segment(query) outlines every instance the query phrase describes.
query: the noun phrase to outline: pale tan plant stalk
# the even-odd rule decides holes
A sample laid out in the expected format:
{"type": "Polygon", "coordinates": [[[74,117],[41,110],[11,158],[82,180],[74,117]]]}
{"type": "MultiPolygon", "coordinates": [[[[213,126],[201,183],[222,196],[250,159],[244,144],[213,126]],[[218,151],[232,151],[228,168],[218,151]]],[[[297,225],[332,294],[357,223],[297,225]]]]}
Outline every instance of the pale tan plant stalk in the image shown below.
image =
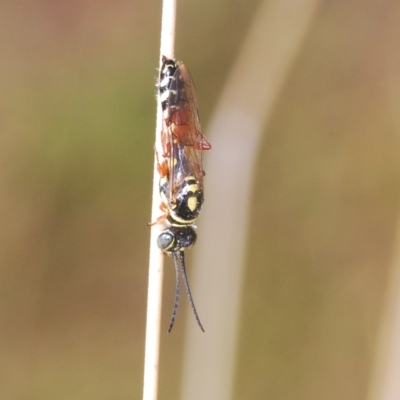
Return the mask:
{"type": "Polygon", "coordinates": [[[375,352],[374,362],[368,396],[368,400],[396,400],[400,398],[400,221],[399,219],[397,236],[394,245],[394,250],[393,259],[390,267],[383,314],[378,335],[378,341],[375,352]]]}
{"type": "MultiPolygon", "coordinates": [[[[161,230],[160,224],[156,224],[151,228],[150,247],[149,270],[146,335],[144,377],[143,400],[156,400],[158,383],[159,355],[160,327],[161,313],[162,288],[163,270],[163,256],[156,243],[159,234],[161,230]]],[[[161,65],[161,58],[163,55],[174,59],[175,22],[176,8],[176,0],[163,0],[161,36],[160,55],[159,65],[161,65]]],[[[157,169],[157,163],[155,158],[154,164],[151,221],[155,221],[160,216],[159,175],[157,169]]],[[[159,150],[160,143],[161,123],[162,119],[160,102],[158,100],[155,141],[156,149],[159,150]]]]}

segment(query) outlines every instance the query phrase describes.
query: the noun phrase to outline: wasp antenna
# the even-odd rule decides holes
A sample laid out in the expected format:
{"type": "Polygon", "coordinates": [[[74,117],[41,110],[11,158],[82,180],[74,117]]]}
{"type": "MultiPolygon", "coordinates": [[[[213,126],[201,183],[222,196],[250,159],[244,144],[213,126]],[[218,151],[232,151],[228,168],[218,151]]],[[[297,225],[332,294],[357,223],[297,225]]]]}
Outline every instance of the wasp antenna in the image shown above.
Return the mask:
{"type": "Polygon", "coordinates": [[[174,264],[175,268],[176,278],[176,286],[175,297],[175,301],[171,318],[170,324],[168,329],[168,333],[170,333],[174,325],[174,324],[176,317],[179,302],[180,292],[180,273],[179,269],[178,260],[176,253],[173,253],[174,264]]]}
{"type": "Polygon", "coordinates": [[[177,253],[174,253],[174,258],[178,256],[181,262],[181,266],[182,274],[186,290],[192,310],[195,316],[197,322],[200,328],[204,333],[205,331],[200,321],[200,319],[197,313],[191,293],[190,289],[186,272],[184,257],[184,253],[185,252],[181,251],[177,253]]]}

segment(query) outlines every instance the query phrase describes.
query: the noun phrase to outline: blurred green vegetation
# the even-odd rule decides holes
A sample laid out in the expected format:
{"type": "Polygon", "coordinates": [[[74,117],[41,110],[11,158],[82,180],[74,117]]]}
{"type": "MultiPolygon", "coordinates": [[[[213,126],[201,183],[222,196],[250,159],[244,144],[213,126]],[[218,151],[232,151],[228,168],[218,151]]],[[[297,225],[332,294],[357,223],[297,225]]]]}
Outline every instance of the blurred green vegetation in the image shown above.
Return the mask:
{"type": "MultiPolygon", "coordinates": [[[[146,225],[150,218],[153,154],[156,104],[155,100],[161,13],[161,2],[92,1],[53,2],[40,1],[3,4],[0,19],[0,47],[2,55],[0,74],[1,145],[0,150],[1,219],[0,240],[0,395],[1,399],[123,399],[140,398],[142,390],[149,230],[146,225]]],[[[237,43],[225,40],[226,17],[243,28],[248,25],[257,2],[233,5],[228,2],[187,2],[178,9],[177,57],[190,65],[199,83],[203,120],[207,121],[231,60],[237,50],[237,43]],[[219,52],[225,64],[217,65],[212,58],[219,52]]],[[[176,398],[179,390],[177,384],[183,327],[176,333],[171,355],[163,346],[168,366],[161,376],[161,394],[165,382],[175,382],[169,398],[176,398]]],[[[166,277],[166,301],[173,299],[174,276],[166,277]]],[[[233,32],[233,37],[240,39],[240,32],[233,32]]]]}
{"type": "MultiPolygon", "coordinates": [[[[98,1],[42,2],[6,2],[0,16],[0,130],[0,398],[5,400],[90,399],[140,399],[142,390],[148,247],[155,119],[155,81],[158,58],[161,2],[98,1]]],[[[397,53],[399,8],[395,1],[380,2],[322,2],[269,123],[257,163],[250,226],[234,395],[238,399],[365,399],[399,209],[400,190],[399,137],[399,85],[400,59],[397,53]]],[[[260,1],[189,1],[178,5],[176,56],[188,66],[196,82],[204,129],[210,119],[222,87],[260,1]]],[[[160,399],[179,399],[184,321],[182,316],[171,335],[162,334],[160,382],[160,399]]],[[[165,278],[163,325],[166,331],[173,299],[174,273],[168,259],[165,278]]]]}

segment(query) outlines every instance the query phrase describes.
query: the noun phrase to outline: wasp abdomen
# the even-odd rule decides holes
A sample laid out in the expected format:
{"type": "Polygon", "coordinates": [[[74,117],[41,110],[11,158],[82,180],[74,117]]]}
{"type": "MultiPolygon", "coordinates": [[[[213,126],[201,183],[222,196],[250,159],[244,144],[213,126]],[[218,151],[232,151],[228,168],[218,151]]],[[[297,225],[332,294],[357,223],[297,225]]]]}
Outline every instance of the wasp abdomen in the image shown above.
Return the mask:
{"type": "MultiPolygon", "coordinates": [[[[170,105],[169,103],[169,99],[171,92],[170,87],[172,81],[176,79],[174,75],[178,67],[178,66],[173,60],[167,59],[163,56],[163,62],[162,69],[160,73],[160,80],[159,85],[161,105],[163,111],[167,110],[170,105]]],[[[177,91],[172,90],[173,93],[177,91]]]]}

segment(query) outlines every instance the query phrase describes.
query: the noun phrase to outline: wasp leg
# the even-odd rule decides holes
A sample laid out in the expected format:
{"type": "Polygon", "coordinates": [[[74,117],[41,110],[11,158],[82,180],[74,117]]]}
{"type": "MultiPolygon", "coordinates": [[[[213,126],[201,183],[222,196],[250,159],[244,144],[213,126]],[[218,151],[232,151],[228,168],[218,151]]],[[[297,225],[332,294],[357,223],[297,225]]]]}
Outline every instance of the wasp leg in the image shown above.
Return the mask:
{"type": "Polygon", "coordinates": [[[151,227],[152,226],[156,225],[163,222],[168,218],[169,214],[168,207],[163,203],[160,204],[160,209],[163,213],[163,215],[162,215],[155,220],[155,221],[147,223],[147,226],[151,227]]]}
{"type": "Polygon", "coordinates": [[[157,166],[157,170],[160,175],[162,178],[168,175],[169,170],[168,169],[168,165],[166,160],[160,161],[159,154],[154,144],[155,158],[156,156],[157,166]]]}
{"type": "Polygon", "coordinates": [[[158,159],[157,161],[157,170],[160,175],[161,178],[163,178],[167,176],[169,171],[168,169],[168,165],[166,160],[165,160],[161,163],[158,162],[158,159]]]}
{"type": "Polygon", "coordinates": [[[170,155],[171,150],[170,135],[170,131],[167,124],[165,120],[163,122],[163,127],[161,133],[161,143],[163,151],[163,157],[167,159],[170,155]]]}

